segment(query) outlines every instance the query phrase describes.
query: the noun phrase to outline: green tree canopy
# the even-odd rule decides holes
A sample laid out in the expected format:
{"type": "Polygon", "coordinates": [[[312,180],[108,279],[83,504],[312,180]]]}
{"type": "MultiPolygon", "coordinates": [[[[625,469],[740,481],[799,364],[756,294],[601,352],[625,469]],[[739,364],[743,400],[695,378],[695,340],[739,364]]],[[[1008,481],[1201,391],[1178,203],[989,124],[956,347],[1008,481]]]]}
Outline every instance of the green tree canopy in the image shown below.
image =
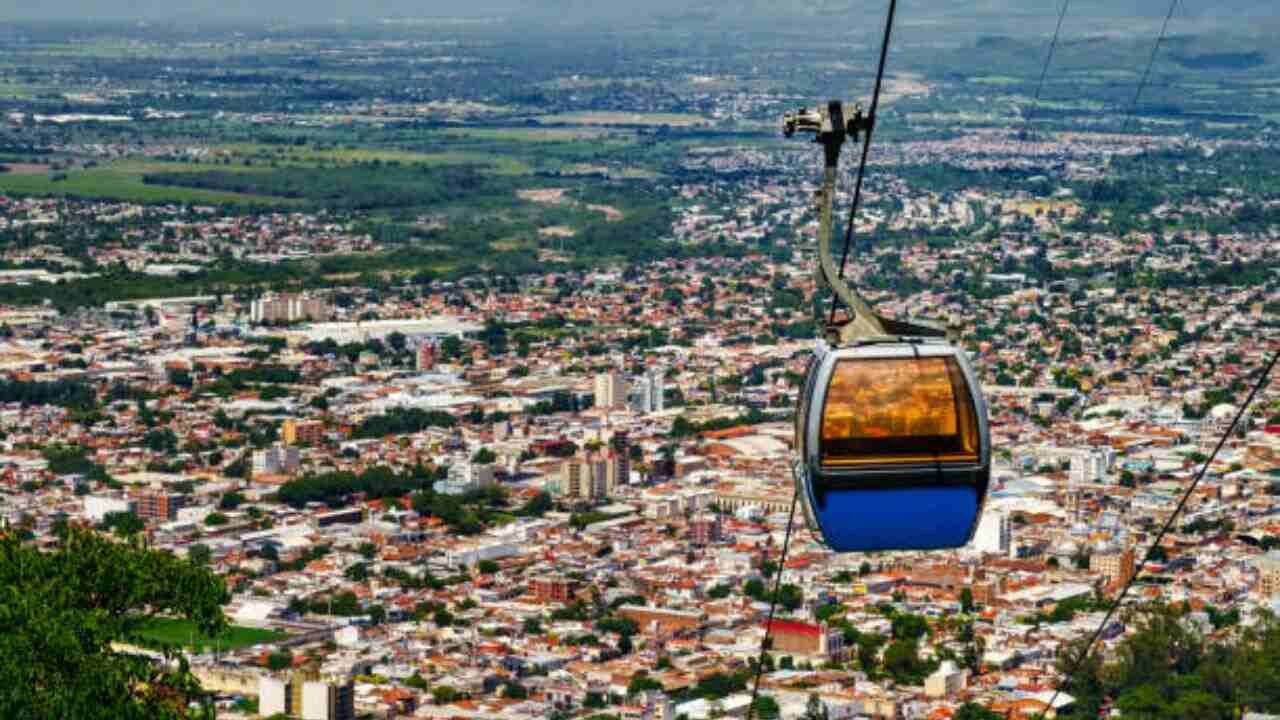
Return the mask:
{"type": "Polygon", "coordinates": [[[21,544],[11,533],[0,539],[0,678],[0,717],[171,719],[193,717],[188,703],[201,697],[201,690],[182,659],[175,665],[157,664],[147,658],[110,649],[112,642],[130,640],[147,619],[159,615],[180,617],[194,622],[200,631],[213,637],[227,627],[220,607],[230,599],[222,580],[206,569],[168,553],[145,549],[136,541],[118,542],[81,528],[69,527],[60,546],[48,553],[21,544]]]}

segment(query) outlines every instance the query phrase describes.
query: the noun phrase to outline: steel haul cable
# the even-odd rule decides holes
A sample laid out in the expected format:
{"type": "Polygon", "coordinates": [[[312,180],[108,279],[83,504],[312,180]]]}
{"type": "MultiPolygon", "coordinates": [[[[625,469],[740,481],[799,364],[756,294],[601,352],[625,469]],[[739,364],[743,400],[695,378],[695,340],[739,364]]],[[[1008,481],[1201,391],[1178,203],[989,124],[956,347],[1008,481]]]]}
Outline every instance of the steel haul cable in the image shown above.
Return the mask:
{"type": "MultiPolygon", "coordinates": [[[[877,119],[877,111],[896,9],[896,0],[890,0],[888,9],[872,98],[868,116],[871,122],[867,125],[856,179],[853,199],[846,228],[844,247],[839,268],[839,276],[843,277],[848,256],[850,251],[855,218],[860,201],[863,182],[873,132],[877,119]]],[[[833,301],[829,320],[834,322],[838,302],[833,301]]]]}
{"type": "Polygon", "coordinates": [[[1143,74],[1137,87],[1133,101],[1121,129],[1122,135],[1126,132],[1136,113],[1139,100],[1143,91],[1148,83],[1151,70],[1156,59],[1160,47],[1164,39],[1168,25],[1178,5],[1178,0],[1172,0],[1143,74]]]}

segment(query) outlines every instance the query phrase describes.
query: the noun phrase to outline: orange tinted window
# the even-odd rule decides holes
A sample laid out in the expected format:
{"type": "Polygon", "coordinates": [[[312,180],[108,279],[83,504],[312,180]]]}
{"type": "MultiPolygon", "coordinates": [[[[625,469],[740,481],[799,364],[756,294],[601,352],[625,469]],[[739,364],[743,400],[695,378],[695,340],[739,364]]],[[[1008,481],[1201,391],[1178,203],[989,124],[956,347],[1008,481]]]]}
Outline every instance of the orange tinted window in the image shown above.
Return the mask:
{"type": "Polygon", "coordinates": [[[821,430],[821,460],[826,465],[853,465],[933,461],[972,462],[977,460],[979,451],[978,428],[973,403],[958,363],[952,358],[938,357],[842,360],[835,366],[823,411],[821,430]]]}

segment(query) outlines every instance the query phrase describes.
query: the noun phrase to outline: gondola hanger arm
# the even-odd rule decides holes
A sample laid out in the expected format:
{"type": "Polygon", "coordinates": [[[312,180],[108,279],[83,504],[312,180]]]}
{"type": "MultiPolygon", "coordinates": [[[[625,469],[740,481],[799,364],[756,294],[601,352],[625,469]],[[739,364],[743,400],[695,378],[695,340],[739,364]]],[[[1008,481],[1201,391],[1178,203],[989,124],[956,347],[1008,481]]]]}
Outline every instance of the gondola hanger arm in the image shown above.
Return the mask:
{"type": "Polygon", "coordinates": [[[820,222],[818,243],[819,257],[816,279],[819,285],[826,285],[849,310],[850,317],[842,323],[830,323],[823,332],[829,342],[837,346],[846,346],[862,341],[887,341],[910,337],[933,338],[951,336],[948,330],[934,323],[906,322],[883,318],[875,313],[871,307],[841,276],[831,251],[832,214],[840,152],[845,141],[851,139],[856,142],[874,127],[875,118],[855,105],[854,115],[846,119],[841,101],[831,100],[822,108],[803,108],[784,114],[783,133],[788,139],[798,133],[813,134],[815,143],[822,145],[824,150],[824,169],[823,184],[817,195],[820,222]]]}

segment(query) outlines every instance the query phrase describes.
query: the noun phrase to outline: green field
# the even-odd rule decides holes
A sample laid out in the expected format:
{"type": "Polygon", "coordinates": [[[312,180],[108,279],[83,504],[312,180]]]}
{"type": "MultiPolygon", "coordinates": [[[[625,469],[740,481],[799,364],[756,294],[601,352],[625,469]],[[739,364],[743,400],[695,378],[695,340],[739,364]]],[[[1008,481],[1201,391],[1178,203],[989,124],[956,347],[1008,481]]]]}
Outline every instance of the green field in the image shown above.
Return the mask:
{"type": "MultiPolygon", "coordinates": [[[[189,172],[207,169],[206,166],[177,163],[148,163],[127,161],[86,169],[74,169],[58,172],[0,173],[0,193],[48,196],[62,196],[144,203],[232,204],[241,205],[290,204],[292,201],[271,197],[189,188],[145,184],[142,177],[149,172],[189,172]],[[55,179],[65,173],[65,179],[55,179]]],[[[245,167],[244,172],[253,171],[245,167]]]]}
{"type": "Polygon", "coordinates": [[[685,127],[711,124],[708,119],[698,115],[678,113],[635,113],[600,111],[584,111],[553,114],[536,117],[539,122],[547,124],[594,125],[608,126],[613,125],[654,126],[665,125],[685,127]]]}
{"type": "Polygon", "coordinates": [[[502,128],[480,127],[453,127],[440,130],[439,134],[454,137],[482,140],[551,142],[558,142],[587,139],[594,139],[606,136],[615,141],[621,140],[628,141],[634,140],[630,135],[620,134],[612,134],[604,127],[516,127],[502,128]]]}
{"type": "Polygon", "coordinates": [[[208,648],[216,648],[221,651],[232,650],[259,644],[272,643],[287,637],[285,633],[241,626],[231,626],[217,639],[204,636],[195,631],[194,624],[189,621],[169,618],[152,618],[138,633],[138,639],[142,644],[154,646],[167,645],[191,648],[198,652],[208,648]]]}
{"type": "Polygon", "coordinates": [[[433,166],[464,165],[483,165],[495,174],[517,175],[531,173],[531,168],[524,162],[508,155],[480,152],[437,152],[427,153],[387,148],[355,148],[319,149],[302,146],[274,145],[251,143],[215,146],[212,150],[230,153],[237,163],[244,158],[274,161],[281,165],[312,166],[328,164],[348,164],[373,162],[428,165],[433,166]]]}

